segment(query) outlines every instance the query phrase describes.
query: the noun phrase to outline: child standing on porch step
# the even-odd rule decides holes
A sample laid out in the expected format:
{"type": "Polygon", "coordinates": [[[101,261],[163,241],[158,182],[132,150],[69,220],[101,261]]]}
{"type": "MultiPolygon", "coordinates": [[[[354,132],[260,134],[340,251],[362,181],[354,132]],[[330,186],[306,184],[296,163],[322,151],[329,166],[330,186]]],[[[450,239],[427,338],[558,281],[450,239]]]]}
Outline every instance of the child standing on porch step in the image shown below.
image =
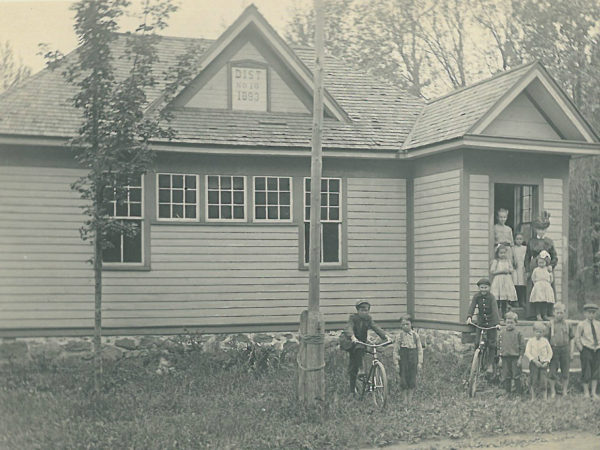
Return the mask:
{"type": "Polygon", "coordinates": [[[508,210],[504,208],[500,208],[497,212],[497,223],[493,226],[494,236],[494,240],[495,248],[499,245],[504,244],[507,248],[508,255],[508,259],[512,260],[512,248],[514,244],[513,235],[513,231],[510,226],[506,225],[506,221],[508,217],[508,210]]]}
{"type": "Polygon", "coordinates": [[[400,378],[400,386],[402,390],[402,399],[405,405],[411,401],[413,393],[416,387],[416,379],[418,372],[422,369],[423,355],[423,351],[419,335],[412,329],[410,318],[404,316],[400,318],[400,324],[401,330],[397,338],[394,348],[394,362],[399,372],[400,378]]]}
{"type": "Polygon", "coordinates": [[[541,251],[537,258],[537,266],[533,271],[531,275],[531,279],[533,283],[533,288],[530,295],[530,302],[534,309],[538,321],[548,319],[548,315],[552,307],[555,302],[554,291],[551,284],[553,281],[553,274],[548,264],[550,257],[546,251],[541,251]]]}
{"type": "Polygon", "coordinates": [[[525,255],[527,248],[524,244],[523,234],[518,232],[515,236],[515,241],[513,249],[513,262],[515,271],[513,275],[513,279],[517,296],[519,307],[525,307],[527,287],[527,279],[525,271],[525,255]]]}
{"type": "Polygon", "coordinates": [[[493,278],[491,284],[490,292],[493,294],[497,301],[501,319],[505,318],[509,302],[513,303],[517,301],[517,295],[513,281],[513,276],[514,270],[511,259],[509,259],[508,251],[509,247],[503,244],[499,244],[495,251],[495,257],[490,269],[490,273],[493,278]]]}

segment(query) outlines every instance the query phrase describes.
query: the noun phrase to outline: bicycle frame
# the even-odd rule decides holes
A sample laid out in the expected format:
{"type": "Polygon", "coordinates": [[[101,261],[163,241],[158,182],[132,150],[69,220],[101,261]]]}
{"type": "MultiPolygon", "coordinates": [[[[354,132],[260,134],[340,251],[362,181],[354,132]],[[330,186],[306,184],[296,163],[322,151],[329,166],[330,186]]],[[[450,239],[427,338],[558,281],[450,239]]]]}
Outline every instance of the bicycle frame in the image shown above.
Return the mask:
{"type": "Polygon", "coordinates": [[[376,406],[382,409],[384,408],[387,402],[388,389],[387,384],[387,378],[385,368],[382,362],[377,358],[377,348],[390,345],[393,341],[387,341],[380,344],[371,344],[358,341],[358,343],[366,347],[367,347],[366,353],[373,355],[372,361],[367,376],[361,380],[362,387],[359,390],[360,398],[363,399],[365,394],[372,394],[372,398],[376,406]]]}
{"type": "Polygon", "coordinates": [[[468,385],[469,395],[473,397],[477,389],[478,378],[480,373],[485,370],[488,362],[488,352],[489,350],[487,336],[487,331],[498,328],[497,326],[491,327],[482,327],[476,324],[470,323],[476,328],[480,330],[478,334],[479,343],[474,353],[468,380],[468,385]]]}

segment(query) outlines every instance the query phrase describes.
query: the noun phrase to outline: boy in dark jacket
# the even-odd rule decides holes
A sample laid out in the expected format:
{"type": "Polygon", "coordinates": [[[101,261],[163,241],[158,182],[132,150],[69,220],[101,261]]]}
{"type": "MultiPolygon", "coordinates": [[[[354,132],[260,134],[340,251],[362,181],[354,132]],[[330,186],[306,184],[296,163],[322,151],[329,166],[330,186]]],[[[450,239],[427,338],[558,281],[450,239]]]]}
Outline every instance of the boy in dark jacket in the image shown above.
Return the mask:
{"type": "Polygon", "coordinates": [[[498,342],[499,355],[502,362],[502,382],[506,390],[510,395],[512,388],[512,382],[514,379],[515,389],[516,392],[520,392],[521,388],[520,379],[520,369],[523,355],[525,351],[525,342],[522,333],[516,329],[516,325],[518,317],[513,311],[507,313],[505,318],[506,322],[506,327],[500,332],[498,342]]]}
{"type": "MultiPolygon", "coordinates": [[[[478,310],[478,325],[482,327],[498,327],[499,323],[499,315],[497,302],[495,297],[490,291],[490,281],[486,278],[482,278],[477,283],[479,291],[473,297],[468,311],[467,324],[471,324],[473,316],[476,306],[478,310]]],[[[493,370],[489,364],[496,358],[497,338],[497,329],[487,330],[488,351],[489,358],[485,365],[488,366],[488,371],[493,370]]],[[[480,343],[476,341],[476,346],[480,343]]]]}
{"type": "Polygon", "coordinates": [[[373,330],[381,339],[386,341],[391,340],[385,332],[374,321],[369,314],[370,310],[370,303],[365,300],[358,300],[355,305],[357,313],[350,315],[347,325],[343,333],[350,341],[350,345],[346,349],[349,353],[349,364],[348,371],[350,382],[350,393],[353,394],[355,390],[357,375],[362,366],[363,357],[365,352],[365,347],[358,342],[367,342],[368,333],[369,329],[373,330]]]}

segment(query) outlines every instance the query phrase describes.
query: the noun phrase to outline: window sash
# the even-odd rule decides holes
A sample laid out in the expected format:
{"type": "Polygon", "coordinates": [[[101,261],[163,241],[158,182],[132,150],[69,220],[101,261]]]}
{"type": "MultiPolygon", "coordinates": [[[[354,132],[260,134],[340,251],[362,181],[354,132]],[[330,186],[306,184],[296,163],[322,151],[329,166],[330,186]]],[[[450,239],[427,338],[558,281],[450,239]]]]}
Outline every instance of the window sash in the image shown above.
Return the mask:
{"type": "MultiPolygon", "coordinates": [[[[324,177],[321,181],[321,223],[331,222],[335,223],[343,221],[342,212],[342,178],[324,177]]],[[[311,189],[307,186],[310,182],[310,177],[305,177],[303,182],[304,190],[304,221],[310,221],[310,204],[311,189]]]]}
{"type": "Polygon", "coordinates": [[[143,264],[144,258],[144,238],[143,221],[140,219],[121,219],[124,220],[138,222],[139,232],[133,237],[127,237],[122,233],[115,237],[117,238],[118,244],[109,249],[105,249],[103,253],[103,264],[134,265],[138,265],[143,264]],[[139,255],[139,259],[126,261],[127,253],[126,247],[132,243],[135,246],[140,248],[132,250],[139,255]],[[107,256],[109,257],[113,256],[112,260],[106,260],[107,256]],[[112,253],[119,253],[116,256],[112,253]]]}
{"type": "MultiPolygon", "coordinates": [[[[320,230],[321,249],[320,254],[320,261],[322,265],[328,265],[337,266],[342,264],[342,230],[341,223],[335,223],[329,222],[327,223],[322,223],[320,230]],[[335,257],[337,259],[325,261],[325,257],[329,254],[330,246],[326,245],[325,238],[326,231],[331,232],[334,228],[337,235],[337,240],[336,245],[337,249],[335,257]]],[[[309,264],[310,244],[310,222],[304,221],[304,263],[309,264]]]]}
{"type": "Polygon", "coordinates": [[[245,222],[247,219],[247,187],[246,176],[228,175],[205,175],[205,217],[207,222],[245,222]],[[242,213],[242,217],[235,217],[237,208],[241,208],[242,213]],[[242,183],[242,189],[236,189],[235,186],[239,179],[242,183]],[[224,213],[227,215],[228,207],[232,217],[223,217],[224,213]],[[218,217],[214,217],[214,211],[218,211],[218,217]],[[242,203],[238,203],[240,195],[242,199],[242,203]],[[217,181],[217,187],[214,186],[214,181],[217,181]]]}
{"type": "MultiPolygon", "coordinates": [[[[144,203],[143,199],[144,193],[144,180],[143,176],[140,176],[140,184],[127,184],[122,188],[126,189],[126,197],[122,200],[114,198],[113,200],[109,200],[108,203],[112,206],[109,206],[109,216],[116,219],[120,219],[143,218],[144,214],[144,203]],[[127,210],[126,214],[118,214],[123,211],[120,207],[125,206],[127,210]],[[131,198],[138,195],[131,195],[134,194],[139,191],[139,200],[131,198]]],[[[117,191],[113,188],[113,197],[117,191]]]]}
{"type": "Polygon", "coordinates": [[[253,214],[253,220],[256,222],[280,222],[291,223],[293,220],[293,195],[292,178],[283,176],[253,176],[253,193],[254,197],[253,214]],[[265,214],[264,218],[258,217],[258,208],[264,208],[265,214]],[[264,188],[257,187],[257,184],[261,179],[264,183],[264,188]],[[288,203],[281,202],[282,197],[288,197],[288,203]],[[277,217],[273,218],[269,217],[275,209],[277,217]],[[283,212],[284,216],[286,209],[289,217],[285,218],[281,218],[283,212]],[[287,190],[283,185],[282,180],[287,180],[287,190]],[[259,194],[264,194],[264,202],[259,199],[259,194]],[[274,179],[276,183],[276,187],[270,185],[274,179]],[[276,202],[272,202],[271,197],[276,197],[276,202]]]}
{"type": "Polygon", "coordinates": [[[173,222],[198,222],[200,217],[199,184],[199,175],[193,174],[171,173],[156,173],[156,216],[158,221],[173,222]],[[162,177],[169,176],[169,186],[160,186],[161,175],[162,177]],[[174,186],[174,177],[182,177],[182,186],[178,187],[174,186]],[[184,217],[174,217],[175,206],[180,208],[184,217]],[[190,188],[187,187],[189,177],[193,177],[195,181],[195,188],[190,188]],[[187,192],[195,192],[195,201],[189,203],[187,192]],[[168,191],[169,201],[161,201],[161,191],[167,193],[168,191]],[[181,201],[174,201],[174,193],[181,191],[182,196],[181,201]],[[161,216],[161,211],[165,210],[166,206],[168,209],[169,217],[161,216]],[[191,208],[194,211],[195,217],[187,217],[191,208]]]}

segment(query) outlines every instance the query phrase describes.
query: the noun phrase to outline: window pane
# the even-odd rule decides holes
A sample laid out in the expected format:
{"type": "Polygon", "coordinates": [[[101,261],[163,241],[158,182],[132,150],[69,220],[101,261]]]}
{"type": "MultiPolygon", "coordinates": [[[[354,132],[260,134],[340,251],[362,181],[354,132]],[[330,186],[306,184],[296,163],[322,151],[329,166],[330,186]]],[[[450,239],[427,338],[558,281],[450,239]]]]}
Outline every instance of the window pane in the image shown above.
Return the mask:
{"type": "Polygon", "coordinates": [[[339,204],[339,195],[337,194],[329,194],[329,206],[338,206],[339,204]]]}
{"type": "Polygon", "coordinates": [[[170,205],[168,204],[163,204],[159,205],[159,218],[170,218],[170,205]]]}
{"type": "Polygon", "coordinates": [[[327,193],[322,193],[321,196],[321,206],[323,207],[327,207],[328,205],[328,198],[327,193]]]}
{"type": "Polygon", "coordinates": [[[188,218],[196,218],[196,206],[189,206],[189,205],[185,207],[185,217],[188,218]]]}
{"type": "Polygon", "coordinates": [[[211,189],[218,189],[219,185],[219,181],[217,176],[209,176],[208,179],[208,188],[211,189]]]}
{"type": "Polygon", "coordinates": [[[121,237],[120,233],[114,233],[109,236],[107,240],[111,243],[111,247],[103,250],[103,258],[102,258],[104,262],[120,262],[121,256],[121,237]]]}
{"type": "Polygon", "coordinates": [[[195,189],[196,187],[196,176],[186,176],[185,181],[185,186],[190,189],[195,189]]]}
{"type": "Polygon", "coordinates": [[[268,204],[271,205],[277,205],[278,203],[278,193],[276,192],[268,192],[268,204]]]}
{"type": "Polygon", "coordinates": [[[233,180],[233,186],[235,190],[243,190],[244,188],[244,181],[243,177],[234,177],[233,180]]]}
{"type": "Polygon", "coordinates": [[[131,237],[124,236],[123,241],[123,262],[142,262],[142,235],[140,227],[141,225],[139,221],[136,221],[137,227],[137,232],[135,236],[131,237]]]}
{"type": "Polygon", "coordinates": [[[130,216],[133,217],[141,217],[141,203],[134,203],[130,205],[130,216]]]}
{"type": "Polygon", "coordinates": [[[166,187],[166,188],[170,187],[170,177],[171,176],[162,174],[160,175],[159,176],[159,187],[163,188],[166,187]]]}
{"type": "Polygon", "coordinates": [[[311,188],[311,180],[310,178],[306,178],[305,181],[305,190],[306,192],[310,192],[311,188]]]}
{"type": "Polygon", "coordinates": [[[268,215],[269,219],[277,219],[278,217],[278,207],[276,206],[272,206],[268,207],[268,215]]]}
{"type": "Polygon", "coordinates": [[[290,189],[290,187],[289,178],[280,178],[279,181],[279,189],[282,191],[289,191],[290,189]]]}
{"type": "Polygon", "coordinates": [[[128,216],[128,210],[127,205],[124,201],[120,200],[117,200],[116,215],[117,216],[125,217],[128,216]]]}
{"type": "Polygon", "coordinates": [[[321,220],[325,220],[329,219],[327,217],[327,208],[321,208],[321,220]]]}
{"type": "Polygon", "coordinates": [[[339,208],[330,208],[329,211],[329,220],[339,220],[339,208]]]}
{"type": "Polygon", "coordinates": [[[284,206],[283,205],[280,209],[280,219],[284,219],[286,220],[290,219],[290,207],[284,206]]]}
{"type": "Polygon", "coordinates": [[[266,193],[264,192],[256,192],[255,195],[255,204],[260,205],[265,205],[266,203],[266,193]]]}
{"type": "Polygon", "coordinates": [[[340,192],[340,180],[338,179],[330,179],[329,182],[329,192],[340,192]]]}
{"type": "Polygon", "coordinates": [[[327,190],[327,184],[328,184],[326,179],[322,179],[321,182],[321,190],[322,192],[326,192],[327,190]]]}
{"type": "Polygon", "coordinates": [[[172,192],[172,199],[173,203],[183,203],[183,190],[181,189],[174,189],[172,192]]]}
{"type": "Polygon", "coordinates": [[[278,186],[277,188],[278,183],[277,182],[277,178],[270,177],[267,181],[267,189],[270,190],[277,190],[278,186]]]}
{"type": "Polygon", "coordinates": [[[243,219],[244,217],[244,207],[242,206],[235,206],[234,209],[234,218],[237,219],[243,219]]]}
{"type": "Polygon", "coordinates": [[[177,188],[183,188],[183,176],[181,175],[173,175],[172,178],[172,187],[177,188]]]}
{"type": "Polygon", "coordinates": [[[230,206],[221,206],[221,218],[225,219],[229,219],[232,218],[232,207],[230,206]]]}
{"type": "Polygon", "coordinates": [[[163,203],[167,203],[170,202],[170,191],[166,189],[160,189],[159,192],[159,202],[163,203]]]}
{"type": "Polygon", "coordinates": [[[310,193],[306,193],[305,196],[305,204],[306,206],[310,206],[311,202],[310,197],[310,193]]]}
{"type": "Polygon", "coordinates": [[[280,206],[281,205],[290,205],[290,193],[288,192],[280,192],[279,197],[280,206]]]}
{"type": "Polygon", "coordinates": [[[217,206],[209,206],[208,211],[208,217],[211,218],[219,218],[219,207],[217,206]]]}
{"type": "Polygon", "coordinates": [[[172,206],[172,210],[173,218],[183,218],[183,206],[181,205],[173,204],[172,206]]]}
{"type": "Polygon", "coordinates": [[[305,216],[306,220],[310,220],[310,207],[306,207],[305,210],[305,216]]]}
{"type": "Polygon", "coordinates": [[[255,180],[255,189],[258,190],[265,190],[265,178],[263,177],[256,177],[255,180]]]}
{"type": "Polygon", "coordinates": [[[221,191],[221,203],[224,204],[231,204],[232,202],[232,192],[230,191],[221,191]]]}
{"type": "Polygon", "coordinates": [[[231,177],[227,176],[222,176],[221,178],[220,176],[221,185],[221,189],[231,189],[231,177]]]}
{"type": "Polygon", "coordinates": [[[195,203],[196,201],[196,191],[194,190],[186,190],[185,193],[185,199],[186,203],[195,203]]]}
{"type": "Polygon", "coordinates": [[[338,224],[326,223],[322,224],[323,242],[323,247],[322,251],[323,257],[323,262],[339,262],[339,233],[340,225],[338,224]]]}
{"type": "Polygon", "coordinates": [[[244,203],[244,192],[234,192],[234,204],[239,205],[243,205],[244,203]]]}
{"type": "Polygon", "coordinates": [[[141,202],[141,188],[131,188],[129,191],[129,201],[136,202],[141,202]]]}
{"type": "Polygon", "coordinates": [[[305,222],[304,233],[305,237],[304,242],[305,240],[305,246],[304,250],[305,258],[304,256],[305,262],[306,263],[310,262],[309,261],[309,257],[310,251],[309,252],[310,246],[310,226],[309,222],[305,222]]]}
{"type": "Polygon", "coordinates": [[[211,204],[218,204],[219,200],[219,192],[217,191],[209,191],[208,194],[208,203],[211,204]]]}
{"type": "Polygon", "coordinates": [[[255,209],[255,215],[256,219],[266,219],[266,207],[262,206],[256,206],[255,209]]]}

